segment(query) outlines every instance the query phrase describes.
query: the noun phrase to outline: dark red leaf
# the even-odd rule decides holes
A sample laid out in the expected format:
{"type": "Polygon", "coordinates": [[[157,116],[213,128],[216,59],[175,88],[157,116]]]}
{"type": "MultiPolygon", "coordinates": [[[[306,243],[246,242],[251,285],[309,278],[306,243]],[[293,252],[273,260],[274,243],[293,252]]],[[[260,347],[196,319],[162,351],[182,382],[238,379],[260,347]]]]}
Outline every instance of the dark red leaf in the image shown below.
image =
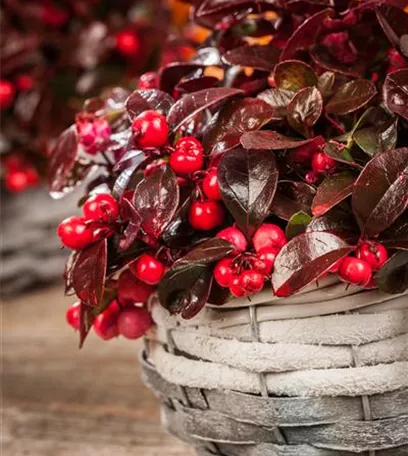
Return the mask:
{"type": "Polygon", "coordinates": [[[382,233],[380,238],[382,243],[388,248],[397,249],[408,250],[408,211],[407,211],[402,215],[386,230],[382,233]]]}
{"type": "Polygon", "coordinates": [[[272,45],[247,45],[230,50],[223,57],[225,62],[231,65],[239,65],[245,67],[249,67],[266,71],[273,71],[275,65],[279,60],[280,50],[272,45]]]}
{"type": "Polygon", "coordinates": [[[278,185],[277,191],[271,207],[271,212],[284,220],[289,220],[296,213],[302,211],[311,216],[311,210],[312,202],[316,192],[315,188],[312,186],[303,182],[281,181],[278,185]]]}
{"type": "Polygon", "coordinates": [[[154,238],[158,238],[172,219],[177,210],[179,202],[179,189],[175,175],[169,166],[159,169],[143,179],[137,186],[134,195],[133,205],[140,216],[142,226],[145,232],[154,238]]]}
{"type": "Polygon", "coordinates": [[[159,85],[161,90],[171,95],[173,94],[175,86],[182,80],[182,78],[192,73],[197,70],[203,68],[203,63],[185,63],[175,62],[177,63],[172,63],[164,67],[160,70],[160,81],[159,85]]]}
{"type": "Polygon", "coordinates": [[[260,151],[237,148],[227,153],[222,157],[218,170],[218,179],[224,203],[234,218],[238,226],[248,238],[252,238],[253,233],[269,214],[269,210],[275,193],[278,179],[278,172],[274,154],[270,151],[260,151]]]}
{"type": "Polygon", "coordinates": [[[346,212],[337,208],[335,208],[321,216],[313,218],[306,230],[308,232],[327,232],[335,235],[349,242],[353,242],[357,240],[359,236],[359,229],[351,212],[346,212]]]}
{"type": "Polygon", "coordinates": [[[408,120],[408,112],[407,108],[408,102],[408,68],[390,73],[386,78],[383,87],[383,98],[386,105],[391,111],[403,117],[408,120]]]}
{"type": "Polygon", "coordinates": [[[399,251],[392,256],[380,269],[376,276],[376,280],[381,290],[386,293],[397,294],[405,292],[408,288],[408,251],[399,251]]]}
{"type": "Polygon", "coordinates": [[[335,75],[332,71],[327,71],[323,73],[318,77],[318,82],[317,87],[323,96],[325,97],[331,94],[332,93],[332,89],[335,81],[335,75]]]}
{"type": "Polygon", "coordinates": [[[133,119],[142,112],[150,109],[160,111],[166,116],[174,102],[173,98],[165,92],[154,89],[150,89],[148,90],[136,90],[127,98],[125,106],[131,120],[133,119]]]}
{"type": "Polygon", "coordinates": [[[92,307],[88,306],[81,302],[80,307],[80,319],[79,338],[80,336],[79,344],[79,348],[82,348],[85,341],[92,327],[95,317],[92,310],[92,307]]]}
{"type": "Polygon", "coordinates": [[[317,45],[310,51],[310,55],[314,63],[319,67],[325,70],[347,76],[356,77],[363,77],[365,70],[366,63],[364,60],[358,59],[353,63],[349,64],[342,63],[334,57],[332,55],[326,47],[321,45],[317,45]]]}
{"type": "Polygon", "coordinates": [[[126,197],[121,200],[121,218],[127,221],[127,225],[119,241],[119,247],[121,250],[125,250],[129,249],[136,240],[138,234],[139,234],[141,226],[141,219],[140,215],[136,210],[132,204],[126,197]]]}
{"type": "Polygon", "coordinates": [[[272,108],[262,100],[254,98],[246,98],[244,99],[234,100],[226,105],[212,118],[205,131],[203,141],[204,147],[207,153],[216,154],[223,152],[237,146],[243,133],[247,131],[257,130],[270,121],[273,113],[272,108]]]}
{"type": "Polygon", "coordinates": [[[114,173],[120,173],[129,168],[135,167],[141,163],[146,157],[143,151],[139,150],[131,149],[126,152],[115,165],[113,169],[114,173]]]}
{"type": "Polygon", "coordinates": [[[391,43],[397,48],[399,48],[400,40],[401,37],[408,32],[408,16],[404,10],[390,4],[384,2],[376,6],[376,13],[378,20],[391,43]]]}
{"type": "Polygon", "coordinates": [[[351,195],[356,177],[348,172],[342,172],[337,174],[326,177],[320,185],[318,186],[317,191],[312,204],[312,211],[314,216],[321,216],[346,198],[351,195]]]}
{"type": "Polygon", "coordinates": [[[309,137],[309,130],[318,120],[322,112],[323,106],[323,100],[320,91],[315,87],[305,87],[298,92],[292,99],[287,108],[287,119],[290,126],[304,136],[309,137]]]}
{"type": "Polygon", "coordinates": [[[289,91],[281,90],[276,88],[272,88],[262,92],[257,95],[257,98],[260,98],[271,106],[273,110],[273,120],[281,120],[285,118],[287,113],[287,107],[290,101],[293,97],[293,92],[289,91]]]}
{"type": "Polygon", "coordinates": [[[169,113],[167,120],[174,130],[178,129],[183,124],[187,122],[200,112],[214,105],[231,98],[244,94],[241,90],[223,87],[221,88],[211,88],[185,95],[174,104],[169,113]]]}
{"type": "Polygon", "coordinates": [[[318,82],[317,76],[312,68],[307,64],[301,61],[295,60],[286,60],[275,66],[274,75],[274,80],[277,88],[290,91],[296,92],[305,87],[312,86],[316,86],[318,82]]]}
{"type": "Polygon", "coordinates": [[[207,265],[215,262],[226,257],[234,251],[234,246],[228,242],[223,239],[217,238],[213,238],[205,241],[201,243],[179,260],[177,261],[177,265],[184,263],[207,265]]]}
{"type": "Polygon", "coordinates": [[[282,135],[274,131],[262,131],[248,132],[243,134],[240,141],[244,148],[248,149],[267,150],[274,150],[293,149],[312,142],[315,139],[298,140],[282,135]]]}
{"type": "Polygon", "coordinates": [[[214,87],[219,83],[219,79],[215,77],[211,76],[203,76],[201,77],[183,80],[178,84],[176,85],[175,90],[181,94],[190,93],[214,87]]]}
{"type": "Polygon", "coordinates": [[[73,269],[72,276],[73,287],[79,299],[90,306],[97,306],[101,301],[103,294],[106,273],[107,259],[107,243],[105,239],[96,242],[83,250],[79,252],[73,269]]]}
{"type": "Polygon", "coordinates": [[[408,207],[408,148],[401,148],[388,151],[377,155],[366,165],[355,183],[352,199],[352,204],[353,210],[361,229],[365,235],[372,236],[382,232],[390,226],[408,207]]]}
{"type": "Polygon", "coordinates": [[[375,86],[371,81],[363,79],[358,79],[346,83],[339,88],[326,106],[326,112],[331,114],[342,115],[350,113],[355,111],[366,105],[377,93],[375,86]]]}
{"type": "Polygon", "coordinates": [[[272,275],[272,284],[274,291],[277,296],[285,297],[295,293],[314,281],[324,273],[335,263],[350,252],[351,248],[340,238],[332,234],[320,232],[313,232],[300,235],[294,238],[285,245],[280,252],[275,260],[274,271],[272,275]]]}

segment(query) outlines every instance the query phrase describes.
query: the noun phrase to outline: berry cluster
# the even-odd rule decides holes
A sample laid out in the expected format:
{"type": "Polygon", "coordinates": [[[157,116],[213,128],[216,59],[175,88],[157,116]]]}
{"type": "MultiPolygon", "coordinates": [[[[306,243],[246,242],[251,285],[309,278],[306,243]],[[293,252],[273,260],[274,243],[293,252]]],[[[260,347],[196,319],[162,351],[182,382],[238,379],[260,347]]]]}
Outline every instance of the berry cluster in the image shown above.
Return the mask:
{"type": "Polygon", "coordinates": [[[12,193],[19,193],[24,191],[30,187],[35,186],[39,183],[40,179],[38,172],[33,165],[22,157],[16,154],[9,154],[2,162],[4,169],[3,179],[6,190],[12,193]]]}

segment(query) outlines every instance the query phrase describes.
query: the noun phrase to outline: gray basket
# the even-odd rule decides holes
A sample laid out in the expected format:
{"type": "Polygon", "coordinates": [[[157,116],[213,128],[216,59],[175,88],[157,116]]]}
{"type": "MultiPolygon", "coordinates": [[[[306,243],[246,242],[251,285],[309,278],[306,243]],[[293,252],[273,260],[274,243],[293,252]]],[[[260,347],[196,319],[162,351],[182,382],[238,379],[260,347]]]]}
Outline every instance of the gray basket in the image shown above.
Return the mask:
{"type": "Polygon", "coordinates": [[[387,296],[377,291],[346,290],[345,285],[328,281],[317,289],[312,287],[300,295],[283,300],[265,301],[266,292],[257,297],[249,307],[246,300],[236,300],[226,308],[206,308],[203,314],[188,322],[169,316],[157,303],[153,302],[153,314],[158,327],[148,335],[142,362],[145,382],[160,397],[163,423],[171,433],[196,447],[198,454],[204,456],[345,456],[354,454],[374,456],[408,456],[408,295],[387,296]]]}

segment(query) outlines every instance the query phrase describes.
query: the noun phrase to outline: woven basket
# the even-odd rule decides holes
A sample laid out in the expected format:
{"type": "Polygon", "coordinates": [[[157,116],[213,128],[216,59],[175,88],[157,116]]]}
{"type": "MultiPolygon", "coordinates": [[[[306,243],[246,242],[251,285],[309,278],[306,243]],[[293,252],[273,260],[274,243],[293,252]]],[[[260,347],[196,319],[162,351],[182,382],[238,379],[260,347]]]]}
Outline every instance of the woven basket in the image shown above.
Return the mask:
{"type": "Polygon", "coordinates": [[[408,456],[408,295],[386,295],[378,291],[366,291],[327,279],[317,287],[310,287],[300,294],[284,299],[271,298],[271,291],[260,292],[250,303],[247,299],[235,300],[223,307],[207,307],[194,319],[187,321],[172,317],[156,302],[152,303],[153,315],[157,325],[146,340],[143,363],[145,381],[161,399],[163,422],[171,433],[195,446],[200,456],[335,456],[356,454],[374,456],[408,456]]]}
{"type": "Polygon", "coordinates": [[[61,220],[69,216],[77,214],[79,210],[77,206],[78,194],[76,193],[66,198],[62,204],[60,200],[52,200],[45,188],[40,187],[20,194],[12,195],[2,195],[1,214],[1,227],[2,237],[0,249],[2,264],[0,271],[0,283],[3,296],[17,294],[35,285],[42,284],[47,284],[62,277],[69,250],[60,248],[60,243],[56,235],[56,227],[61,220]]]}

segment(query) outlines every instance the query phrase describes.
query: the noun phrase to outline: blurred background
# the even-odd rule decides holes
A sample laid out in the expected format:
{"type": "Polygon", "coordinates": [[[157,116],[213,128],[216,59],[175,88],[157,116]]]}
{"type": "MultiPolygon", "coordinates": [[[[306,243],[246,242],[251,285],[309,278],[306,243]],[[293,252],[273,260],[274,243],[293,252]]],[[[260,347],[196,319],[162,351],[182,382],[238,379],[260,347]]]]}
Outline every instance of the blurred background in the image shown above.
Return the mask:
{"type": "Polygon", "coordinates": [[[2,0],[0,24],[1,208],[1,266],[0,271],[2,338],[2,451],[8,456],[135,455],[191,455],[190,450],[164,433],[159,424],[158,407],[150,391],[142,385],[137,360],[140,344],[118,339],[105,344],[92,335],[82,352],[77,349],[77,336],[65,321],[65,310],[73,301],[64,297],[62,275],[68,252],[60,248],[55,232],[57,224],[63,219],[78,212],[77,202],[81,194],[80,188],[62,202],[49,197],[46,177],[47,161],[58,134],[73,123],[75,114],[88,99],[118,87],[129,89],[148,88],[156,76],[155,71],[160,65],[187,60],[206,33],[189,23],[189,6],[181,1],[165,0],[2,0]]]}

